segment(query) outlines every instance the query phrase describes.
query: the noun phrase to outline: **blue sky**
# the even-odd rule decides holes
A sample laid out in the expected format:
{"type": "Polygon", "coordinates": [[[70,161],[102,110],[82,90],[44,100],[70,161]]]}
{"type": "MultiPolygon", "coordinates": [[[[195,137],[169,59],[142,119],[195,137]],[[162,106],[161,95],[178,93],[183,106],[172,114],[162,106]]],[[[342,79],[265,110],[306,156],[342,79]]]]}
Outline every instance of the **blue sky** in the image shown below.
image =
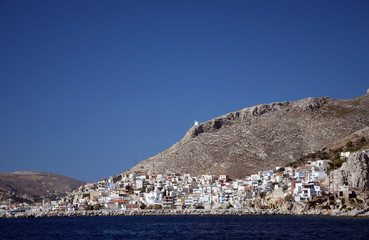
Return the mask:
{"type": "Polygon", "coordinates": [[[359,1],[155,1],[4,1],[0,2],[0,154],[1,172],[28,170],[53,172],[88,181],[94,181],[123,172],[137,163],[168,148],[181,139],[196,120],[203,122],[226,113],[258,104],[325,96],[342,99],[364,95],[369,84],[369,1],[359,1]]]}

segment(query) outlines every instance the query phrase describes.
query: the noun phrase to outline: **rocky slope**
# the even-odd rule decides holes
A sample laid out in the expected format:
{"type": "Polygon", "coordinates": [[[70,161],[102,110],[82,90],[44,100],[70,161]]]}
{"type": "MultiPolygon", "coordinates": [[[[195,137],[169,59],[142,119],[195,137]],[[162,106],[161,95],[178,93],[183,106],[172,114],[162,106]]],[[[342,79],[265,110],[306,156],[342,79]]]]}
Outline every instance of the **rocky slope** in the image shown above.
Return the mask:
{"type": "Polygon", "coordinates": [[[27,171],[16,171],[18,172],[8,173],[4,172],[0,174],[0,192],[5,193],[11,193],[19,195],[27,194],[29,196],[46,196],[50,191],[62,193],[69,192],[73,190],[85,182],[79,180],[60,175],[45,172],[27,171]]]}
{"type": "Polygon", "coordinates": [[[190,128],[184,138],[168,149],[144,161],[124,173],[132,172],[154,174],[174,172],[179,173],[204,174],[208,173],[219,174],[227,174],[234,177],[243,177],[247,174],[251,174],[264,169],[270,169],[276,166],[282,166],[297,159],[307,153],[314,152],[330,145],[356,131],[369,126],[369,94],[360,97],[342,100],[332,99],[328,97],[314,98],[309,98],[298,101],[264,104],[247,108],[218,117],[190,128]]]}
{"type": "Polygon", "coordinates": [[[347,142],[351,141],[352,143],[359,142],[360,142],[361,139],[366,139],[366,142],[361,145],[364,145],[360,148],[365,149],[369,149],[369,143],[367,142],[369,139],[369,127],[365,127],[365,128],[359,130],[337,141],[333,144],[327,147],[324,151],[328,152],[328,151],[332,150],[332,151],[340,149],[342,149],[342,151],[347,151],[348,149],[348,147],[346,145],[347,142]]]}

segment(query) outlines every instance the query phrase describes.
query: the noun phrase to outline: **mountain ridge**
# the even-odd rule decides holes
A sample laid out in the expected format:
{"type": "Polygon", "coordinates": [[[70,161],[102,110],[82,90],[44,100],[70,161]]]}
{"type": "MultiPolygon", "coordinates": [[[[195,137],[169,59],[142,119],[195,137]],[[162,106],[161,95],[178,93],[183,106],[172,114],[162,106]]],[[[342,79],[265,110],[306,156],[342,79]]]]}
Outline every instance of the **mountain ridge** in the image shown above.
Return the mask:
{"type": "Polygon", "coordinates": [[[237,177],[241,177],[259,170],[271,168],[283,165],[296,159],[307,153],[314,152],[323,148],[348,135],[369,125],[369,94],[349,99],[333,99],[329,97],[307,98],[296,101],[275,102],[268,104],[261,104],[231,112],[191,127],[182,139],[169,148],[160,153],[141,162],[124,173],[132,172],[154,174],[174,172],[179,173],[204,174],[208,173],[219,174],[226,174],[237,177]]]}
{"type": "Polygon", "coordinates": [[[47,172],[27,171],[18,171],[14,172],[0,172],[0,192],[4,193],[10,193],[19,195],[38,196],[45,196],[49,194],[49,192],[57,192],[61,193],[70,192],[81,185],[82,185],[86,182],[80,180],[57,174],[47,172]]]}

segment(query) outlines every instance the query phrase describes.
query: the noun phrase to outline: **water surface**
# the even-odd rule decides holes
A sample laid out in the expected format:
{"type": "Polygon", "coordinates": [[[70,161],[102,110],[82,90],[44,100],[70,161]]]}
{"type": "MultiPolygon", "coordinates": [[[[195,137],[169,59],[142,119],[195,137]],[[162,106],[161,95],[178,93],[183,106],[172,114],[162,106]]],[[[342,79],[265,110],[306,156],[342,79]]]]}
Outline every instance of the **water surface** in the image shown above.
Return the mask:
{"type": "Polygon", "coordinates": [[[369,239],[369,219],[363,218],[350,218],[299,216],[115,216],[113,217],[87,217],[53,218],[7,219],[0,219],[0,227],[1,239],[316,239],[369,239]]]}

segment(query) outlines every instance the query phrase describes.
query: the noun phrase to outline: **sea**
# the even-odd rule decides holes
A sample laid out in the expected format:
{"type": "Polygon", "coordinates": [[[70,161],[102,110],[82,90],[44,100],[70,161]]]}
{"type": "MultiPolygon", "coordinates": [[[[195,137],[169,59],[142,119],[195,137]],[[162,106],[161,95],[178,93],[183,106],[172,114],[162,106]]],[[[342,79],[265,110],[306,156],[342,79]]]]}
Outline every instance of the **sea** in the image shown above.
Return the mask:
{"type": "Polygon", "coordinates": [[[80,217],[0,219],[0,239],[316,239],[369,239],[369,218],[351,218],[316,216],[253,216],[249,215],[233,216],[138,216],[80,217]]]}

